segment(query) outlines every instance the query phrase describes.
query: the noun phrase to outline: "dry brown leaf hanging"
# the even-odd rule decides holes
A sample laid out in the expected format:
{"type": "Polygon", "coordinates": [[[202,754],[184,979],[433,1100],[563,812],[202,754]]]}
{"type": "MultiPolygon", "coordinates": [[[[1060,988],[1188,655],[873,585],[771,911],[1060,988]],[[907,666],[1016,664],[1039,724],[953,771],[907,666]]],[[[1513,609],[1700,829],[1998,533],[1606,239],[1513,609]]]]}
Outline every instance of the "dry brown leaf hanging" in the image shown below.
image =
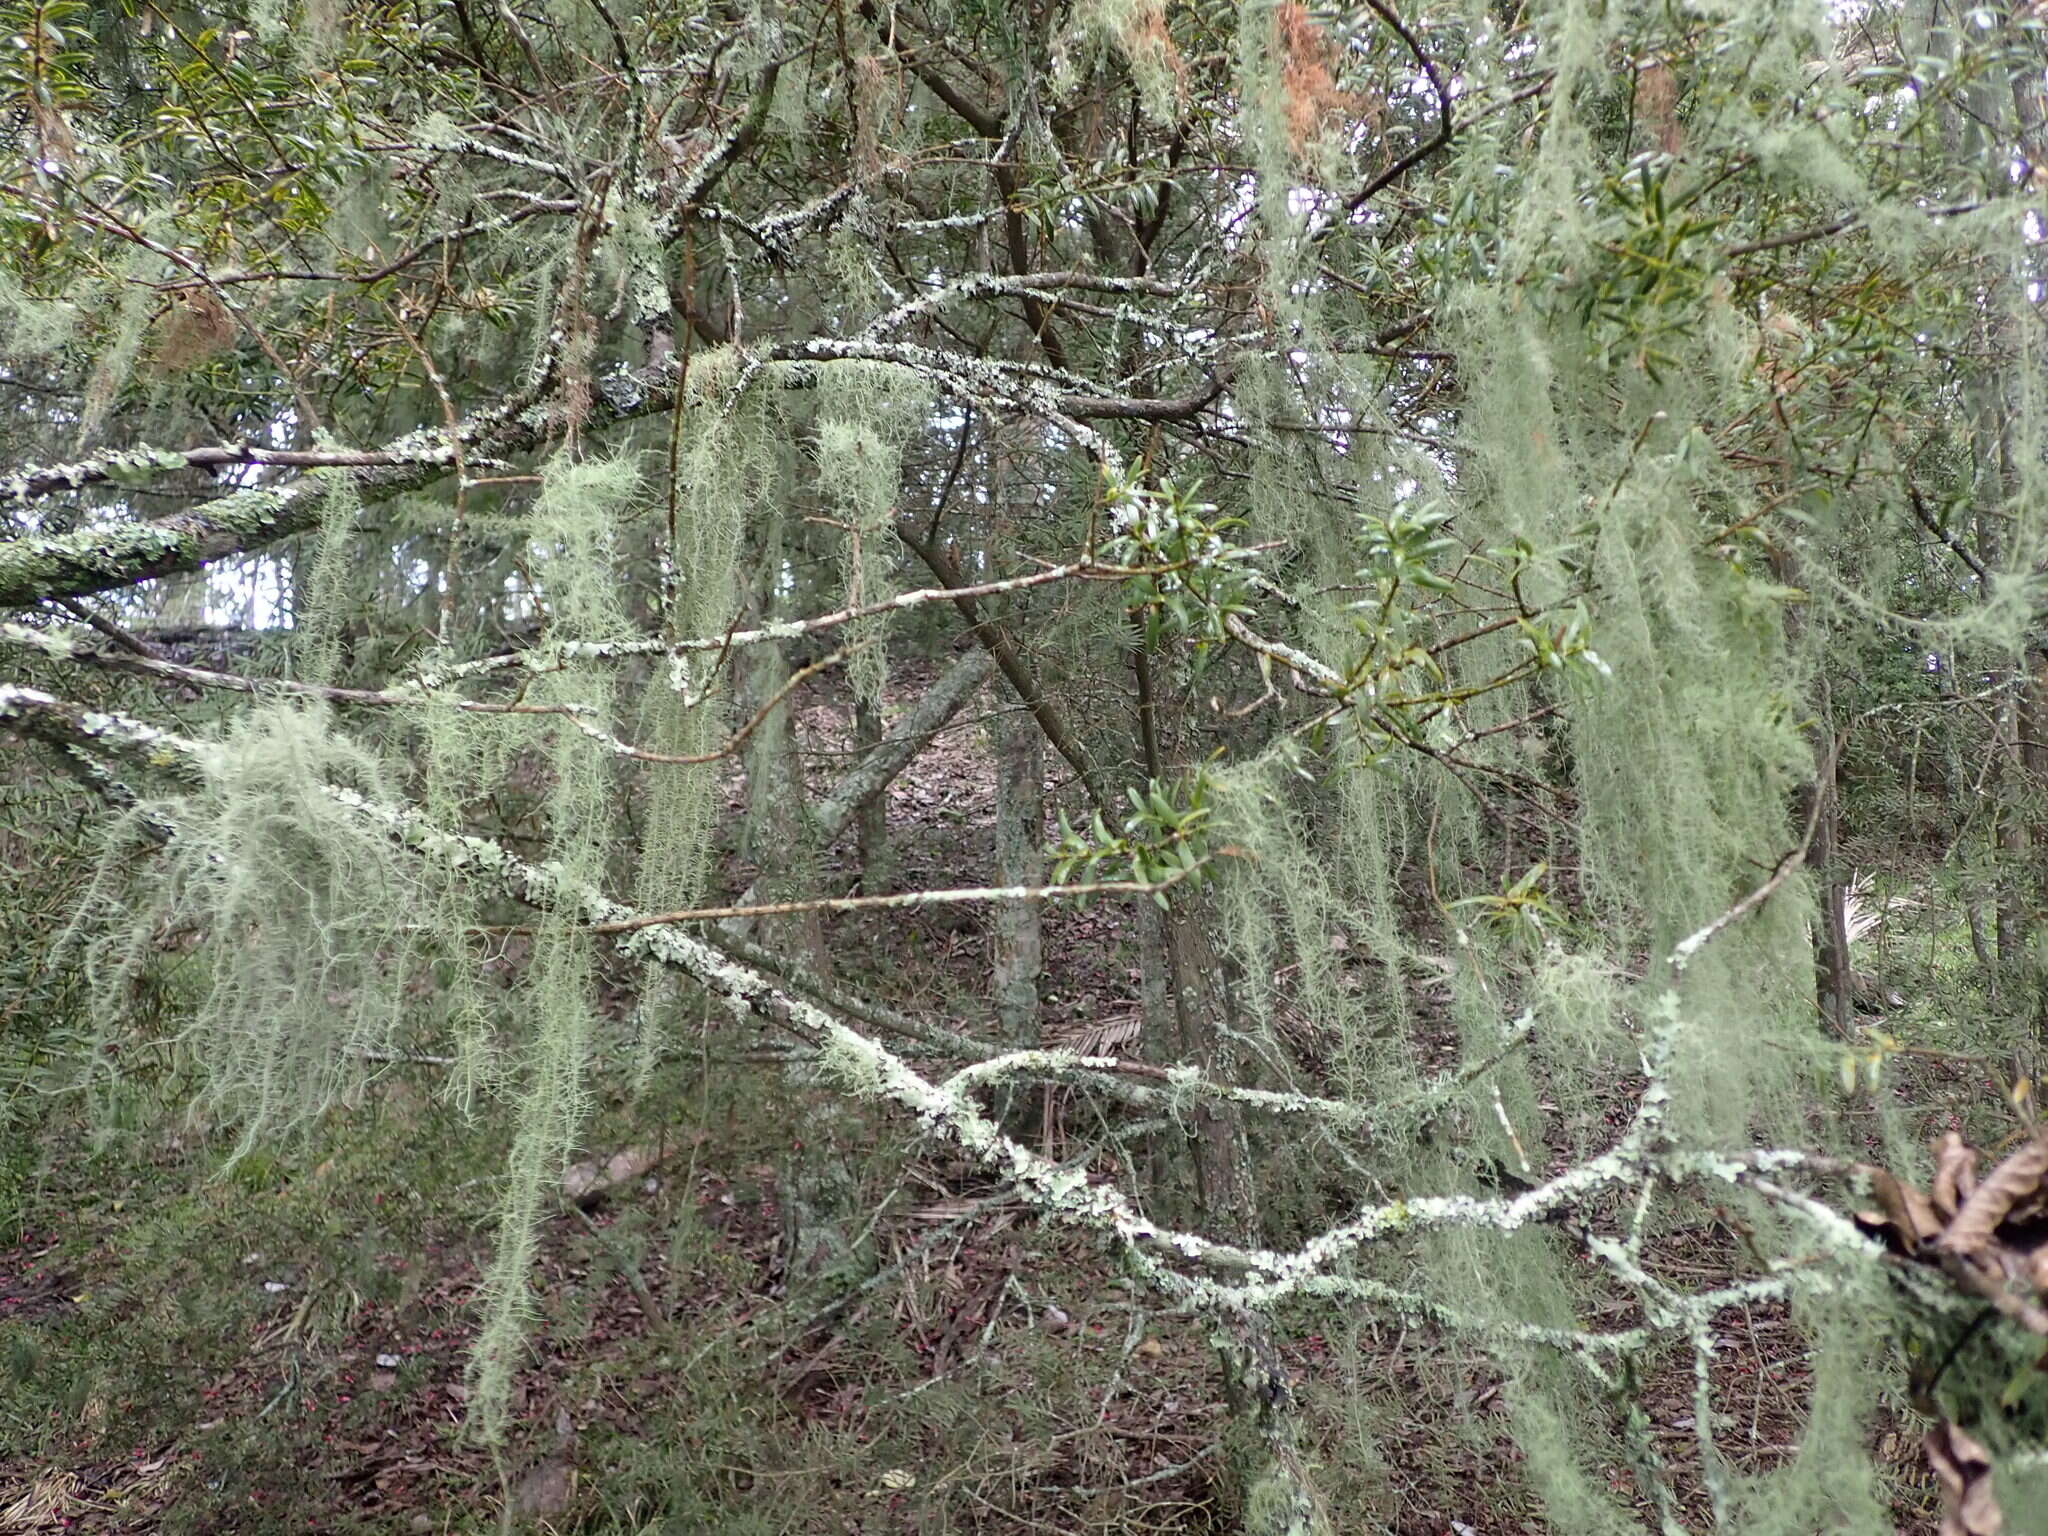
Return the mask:
{"type": "Polygon", "coordinates": [[[1922,1246],[1940,1236],[1945,1225],[1933,1202],[1917,1188],[1897,1179],[1884,1169],[1868,1169],[1873,1192],[1881,1208],[1881,1213],[1861,1213],[1857,1219],[1870,1227],[1882,1226],[1895,1240],[1894,1245],[1909,1256],[1918,1256],[1922,1246]]]}
{"type": "Polygon", "coordinates": [[[1976,1154],[1956,1131],[1948,1131],[1934,1146],[1935,1166],[1931,1195],[1934,1205],[1944,1222],[1952,1220],[1976,1187],[1976,1154]]]}
{"type": "Polygon", "coordinates": [[[1951,1132],[1934,1145],[1936,1172],[1932,1197],[1882,1168],[1861,1167],[1881,1209],[1857,1214],[1858,1225],[1907,1257],[1939,1265],[1951,1278],[2036,1334],[2048,1337],[2048,1309],[2041,1300],[2048,1292],[2048,1136],[2037,1135],[1979,1180],[1975,1176],[1976,1152],[1951,1132]]]}
{"type": "Polygon", "coordinates": [[[1923,1441],[1928,1459],[1943,1494],[1943,1513],[1939,1536],[2000,1536],[2004,1529],[2003,1516],[1994,1496],[1991,1459],[1981,1443],[1945,1420],[1928,1433],[1923,1441]]]}
{"type": "Polygon", "coordinates": [[[1941,1243],[1951,1252],[1970,1254],[1981,1250],[2016,1210],[2024,1217],[2039,1213],[2044,1175],[2048,1175],[2048,1140],[2037,1137],[1998,1165],[1966,1199],[1945,1232],[1941,1243]]]}

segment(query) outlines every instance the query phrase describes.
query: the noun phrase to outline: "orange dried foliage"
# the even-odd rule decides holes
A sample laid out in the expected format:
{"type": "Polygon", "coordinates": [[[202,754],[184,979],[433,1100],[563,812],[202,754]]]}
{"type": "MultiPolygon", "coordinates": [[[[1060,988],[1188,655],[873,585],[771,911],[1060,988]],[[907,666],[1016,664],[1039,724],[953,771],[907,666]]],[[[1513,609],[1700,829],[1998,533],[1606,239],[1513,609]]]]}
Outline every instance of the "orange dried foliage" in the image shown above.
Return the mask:
{"type": "Polygon", "coordinates": [[[862,177],[871,178],[880,174],[884,168],[882,145],[882,121],[896,112],[900,103],[900,78],[878,54],[865,53],[854,59],[852,70],[853,93],[857,110],[857,128],[853,158],[862,177]]]}
{"type": "Polygon", "coordinates": [[[1337,84],[1338,48],[1300,2],[1285,0],[1273,9],[1275,44],[1281,63],[1281,77],[1290,146],[1299,153],[1359,107],[1357,101],[1337,84]]]}
{"type": "Polygon", "coordinates": [[[1124,20],[1119,31],[1119,41],[1135,72],[1140,74],[1155,67],[1173,79],[1175,97],[1185,100],[1187,87],[1186,62],[1172,39],[1166,20],[1164,0],[1144,0],[1124,20]]]}
{"type": "Polygon", "coordinates": [[[175,290],[166,309],[153,326],[151,357],[157,366],[177,372],[205,362],[228,348],[234,336],[234,321],[219,299],[205,289],[175,290]]]}

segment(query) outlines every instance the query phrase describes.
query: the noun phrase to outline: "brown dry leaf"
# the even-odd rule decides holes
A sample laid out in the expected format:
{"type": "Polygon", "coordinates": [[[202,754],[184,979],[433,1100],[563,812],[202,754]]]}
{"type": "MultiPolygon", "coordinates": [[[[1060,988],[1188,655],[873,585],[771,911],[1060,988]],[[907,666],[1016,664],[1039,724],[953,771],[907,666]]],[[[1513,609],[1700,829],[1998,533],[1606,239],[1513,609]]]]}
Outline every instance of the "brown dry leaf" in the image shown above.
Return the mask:
{"type": "Polygon", "coordinates": [[[1991,1461],[1983,1446],[1957,1427],[1945,1421],[1925,1435],[1924,1444],[1929,1463],[1942,1490],[1944,1510],[1939,1536],[2000,1536],[2005,1524],[1993,1491],[1991,1461]]]}
{"type": "Polygon", "coordinates": [[[1952,1220],[1976,1187],[1977,1151],[1967,1145],[1957,1132],[1949,1131],[1934,1144],[1935,1170],[1932,1183],[1931,1195],[1935,1208],[1945,1222],[1952,1220]]]}
{"type": "Polygon", "coordinates": [[[563,1174],[563,1191],[565,1196],[579,1205],[588,1203],[615,1189],[640,1177],[658,1165],[666,1155],[662,1149],[648,1146],[636,1146],[623,1149],[602,1164],[594,1159],[573,1165],[563,1174]]]}
{"type": "Polygon", "coordinates": [[[1965,1201],[1941,1238],[1944,1250],[1965,1256],[1980,1253],[1991,1241],[2001,1223],[2019,1202],[2036,1202],[2042,1197],[2042,1180],[2048,1173],[2048,1138],[2038,1136],[1991,1171],[1965,1201]]]}
{"type": "Polygon", "coordinates": [[[1866,1166],[1859,1170],[1869,1178],[1873,1193],[1882,1210],[1876,1213],[1858,1213],[1857,1221],[1863,1226],[1889,1232],[1900,1249],[1909,1256],[1916,1255],[1923,1244],[1941,1237],[1944,1225],[1927,1195],[1881,1168],[1866,1166]]]}

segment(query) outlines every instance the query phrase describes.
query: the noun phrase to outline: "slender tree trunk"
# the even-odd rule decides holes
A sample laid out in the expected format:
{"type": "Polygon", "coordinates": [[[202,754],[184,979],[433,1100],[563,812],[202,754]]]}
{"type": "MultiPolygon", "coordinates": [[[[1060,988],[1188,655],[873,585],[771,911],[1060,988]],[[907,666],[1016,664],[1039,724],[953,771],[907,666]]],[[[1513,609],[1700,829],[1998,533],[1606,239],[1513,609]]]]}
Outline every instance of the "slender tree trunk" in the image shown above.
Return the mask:
{"type": "MultiPolygon", "coordinates": [[[[1992,790],[1995,799],[1997,864],[1993,918],[1994,989],[2022,1009],[2034,1009],[2036,989],[2027,975],[2032,894],[2041,884],[2032,866],[2034,849],[2041,841],[2034,826],[2040,753],[2026,748],[2038,710],[2034,700],[2035,685],[2023,658],[1991,671],[1989,679],[1999,698],[1994,718],[1992,790]]],[[[1976,525],[1977,555],[1986,569],[1995,573],[2006,554],[2002,522],[2012,475],[2011,445],[2000,380],[1988,377],[1973,386],[1976,525]]],[[[1987,351],[2002,356],[2003,328],[1995,317],[1986,320],[1987,351]]]]}
{"type": "Polygon", "coordinates": [[[1815,778],[1802,809],[1813,818],[1814,832],[1806,860],[1818,876],[1821,933],[1816,947],[1817,987],[1826,1023],[1838,1040],[1847,1040],[1852,1032],[1855,977],[1847,920],[1848,871],[1841,867],[1840,851],[1841,823],[1838,756],[1834,748],[1833,711],[1824,685],[1820,719],[1824,733],[1815,778]]]}
{"type": "MultiPolygon", "coordinates": [[[[1236,1083],[1240,1064],[1230,1042],[1235,1033],[1235,996],[1214,937],[1212,905],[1195,893],[1177,892],[1164,924],[1172,1003],[1180,1044],[1179,1061],[1194,1065],[1213,1082],[1236,1083]]],[[[1240,1241],[1258,1242],[1257,1206],[1241,1114],[1234,1106],[1203,1104],[1190,1113],[1196,1188],[1204,1222],[1240,1241]]]]}
{"type": "MultiPolygon", "coordinates": [[[[811,893],[817,852],[796,731],[786,725],[755,732],[757,737],[765,736],[750,767],[748,815],[740,851],[761,873],[751,889],[763,900],[790,900],[811,893]]],[[[804,956],[806,965],[824,980],[832,973],[822,914],[813,911],[765,920],[769,945],[788,944],[804,956]]],[[[758,709],[787,678],[787,670],[771,645],[752,647],[744,665],[749,713],[758,709]]]]}
{"type": "MultiPolygon", "coordinates": [[[[866,895],[887,894],[892,884],[886,795],[875,794],[862,803],[856,815],[856,830],[861,889],[866,895]]],[[[861,758],[865,760],[881,746],[884,738],[884,724],[879,702],[861,698],[856,700],[854,714],[854,739],[861,758]]]]}
{"type": "MultiPolygon", "coordinates": [[[[773,711],[751,737],[747,759],[748,807],[739,842],[739,855],[758,869],[759,876],[750,890],[769,900],[795,899],[811,892],[817,844],[811,820],[792,702],[773,711]]],[[[772,643],[741,648],[736,660],[742,709],[748,718],[761,709],[787,681],[790,670],[778,647],[772,643]]],[[[832,974],[822,915],[816,911],[767,920],[765,940],[771,948],[785,944],[804,956],[807,967],[828,981],[832,974]]],[[[756,583],[757,611],[765,620],[776,612],[784,547],[778,528],[761,535],[756,583]]],[[[736,931],[747,937],[750,929],[743,924],[736,931]]]]}
{"type": "MultiPolygon", "coordinates": [[[[1132,907],[1139,960],[1141,1021],[1140,1055],[1158,1064],[1171,1064],[1178,1059],[1180,1032],[1173,1004],[1174,993],[1169,961],[1166,916],[1150,900],[1139,898],[1132,907]]],[[[1177,1151],[1166,1134],[1148,1135],[1144,1150],[1146,1185],[1154,1202],[1168,1202],[1179,1173],[1177,1151]]]]}
{"type": "MultiPolygon", "coordinates": [[[[1245,1536],[1323,1536],[1328,1527],[1298,1443],[1298,1416],[1268,1318],[1243,1313],[1215,1337],[1229,1418],[1230,1477],[1245,1536]]],[[[1142,897],[1137,906],[1146,1047],[1154,1059],[1193,1066],[1212,1082],[1237,1083],[1243,1066],[1232,1043],[1239,1036],[1237,998],[1221,946],[1215,906],[1195,887],[1173,891],[1165,913],[1142,897]]],[[[1201,1104],[1190,1113],[1188,1148],[1194,1195],[1192,1223],[1245,1246],[1262,1245],[1256,1186],[1242,1114],[1232,1105],[1201,1104]]],[[[1180,765],[1174,760],[1175,720],[1163,697],[1154,657],[1140,635],[1132,654],[1138,755],[1149,778],[1164,782],[1180,765]]],[[[1166,1160],[1156,1144],[1152,1161],[1156,1178],[1166,1160]]]]}
{"type": "MultiPolygon", "coordinates": [[[[2048,845],[2048,825],[2042,825],[2044,756],[2037,744],[2042,711],[2034,659],[2042,647],[2039,633],[2030,633],[2019,652],[1989,675],[2001,698],[1995,719],[1993,792],[1997,814],[1997,876],[1993,919],[1994,983],[2016,1015],[2026,1015],[2040,1044],[2045,1025],[2043,980],[2031,933],[2047,882],[2038,866],[2038,850],[2048,845]]],[[[2020,481],[2013,431],[2013,361],[2024,354],[2015,334],[2014,292],[2024,275],[2010,270],[1993,274],[1982,293],[1982,365],[1965,386],[1971,426],[1972,486],[1978,559],[1997,587],[2008,551],[2006,525],[2020,481]]],[[[1966,159],[2039,154],[2039,88],[2026,71],[2014,69],[2002,80],[1992,71],[1973,80],[1948,118],[1954,148],[1966,159]]]]}
{"type": "MultiPolygon", "coordinates": [[[[1140,956],[1142,1041],[1147,1058],[1164,1064],[1181,1061],[1187,1034],[1175,1004],[1176,992],[1168,918],[1149,899],[1139,898],[1134,904],[1140,956]]],[[[1140,625],[1133,624],[1132,661],[1139,761],[1148,778],[1162,779],[1165,771],[1159,737],[1150,649],[1140,625]]],[[[1151,1185],[1162,1193],[1172,1186],[1172,1172],[1163,1138],[1153,1137],[1149,1151],[1151,1185]]]]}
{"type": "Polygon", "coordinates": [[[1995,1000],[1997,996],[1997,962],[1990,946],[1984,921],[1982,903],[1978,895],[1973,892],[1966,901],[1966,921],[1973,954],[1985,978],[1989,995],[1995,1000]]]}
{"type": "Polygon", "coordinates": [[[2020,860],[2018,881],[2022,905],[2015,917],[2016,932],[2011,942],[2011,963],[2017,967],[2025,987],[2024,1005],[2031,1010],[2035,1050],[2048,1046],[2048,967],[2044,967],[2038,926],[2048,891],[2048,872],[2042,867],[2043,850],[2048,848],[2048,828],[2041,819],[2048,810],[2048,719],[2048,658],[2038,646],[2030,646],[2025,660],[2024,681],[2014,709],[2017,766],[2021,779],[2021,814],[2014,818],[2024,831],[2013,852],[2020,860]]]}
{"type": "MultiPolygon", "coordinates": [[[[1018,710],[1000,712],[993,728],[996,775],[994,836],[998,883],[1002,885],[1039,885],[1045,880],[1043,773],[1043,736],[1033,719],[1018,710]]],[[[1040,902],[999,902],[993,914],[994,944],[991,988],[1003,1041],[1018,1045],[1037,1045],[1041,1035],[1040,988],[1043,946],[1040,902]]]]}
{"type": "MultiPolygon", "coordinates": [[[[1796,796],[1794,826],[1814,829],[1806,850],[1805,865],[1814,875],[1818,889],[1814,948],[1816,1004],[1824,1025],[1837,1040],[1848,1040],[1852,1031],[1854,974],[1847,924],[1848,872],[1840,867],[1841,817],[1839,788],[1840,766],[1831,691],[1823,676],[1813,703],[1819,723],[1814,775],[1796,796]]],[[[1799,558],[1789,547],[1774,553],[1773,564],[1779,580],[1792,588],[1800,584],[1799,558]]],[[[1805,619],[1795,605],[1787,610],[1785,622],[1788,645],[1796,647],[1804,632],[1805,619]]]]}
{"type": "MultiPolygon", "coordinates": [[[[1044,730],[1028,712],[1007,708],[996,714],[990,733],[995,763],[994,852],[999,885],[1036,885],[1044,882],[1044,730]]],[[[993,913],[991,992],[1002,1040],[1018,1046],[1039,1044],[1041,1039],[1040,984],[1043,958],[1042,907],[1035,901],[998,903],[993,913]]],[[[990,554],[1004,547],[1036,513],[1041,492],[1036,482],[1021,470],[1005,433],[996,432],[991,443],[991,492],[996,516],[987,526],[984,547],[990,554]]],[[[1017,598],[1017,622],[1029,627],[1030,596],[1017,598]]],[[[1026,659],[1034,691],[1039,691],[1034,665],[1026,659]]]]}

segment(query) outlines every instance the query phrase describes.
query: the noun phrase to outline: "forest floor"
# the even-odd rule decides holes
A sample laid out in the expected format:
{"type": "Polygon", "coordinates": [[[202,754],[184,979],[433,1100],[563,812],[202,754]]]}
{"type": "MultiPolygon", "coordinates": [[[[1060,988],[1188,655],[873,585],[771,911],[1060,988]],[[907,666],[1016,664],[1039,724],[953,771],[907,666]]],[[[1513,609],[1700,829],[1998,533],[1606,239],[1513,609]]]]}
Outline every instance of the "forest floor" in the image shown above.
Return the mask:
{"type": "MultiPolygon", "coordinates": [[[[394,1070],[386,1093],[301,1146],[248,1157],[222,1175],[219,1136],[135,1113],[124,1134],[92,1139],[58,1111],[46,1119],[35,1173],[12,1194],[18,1239],[0,1250],[0,1536],[59,1531],[470,1532],[493,1529],[508,1506],[525,1528],[565,1532],[1210,1532],[1230,1528],[1213,1451],[1225,1415],[1212,1355],[1198,1328],[1153,1311],[1088,1242],[1043,1228],[970,1170],[890,1125],[749,1068],[714,1031],[684,1044],[662,1091],[600,1103],[588,1145],[596,1161],[625,1152],[631,1175],[583,1205],[565,1198],[542,1232],[531,1347],[515,1386],[516,1427],[497,1456],[464,1434],[474,1299],[490,1243],[487,1193],[503,1150],[501,1125],[467,1120],[431,1093],[428,1077],[394,1070]]],[[[1428,1330],[1355,1322],[1338,1333],[1292,1333],[1284,1346],[1333,1510],[1373,1510],[1395,1536],[1533,1536],[1547,1530],[1514,1463],[1500,1381],[1481,1354],[1428,1330]]],[[[963,717],[891,789],[899,888],[986,877],[993,775],[980,723],[963,717]]],[[[1136,1035],[1137,961],[1120,909],[1048,909],[1044,993],[1050,1036],[1115,1051],[1136,1035]]],[[[944,909],[834,918],[833,943],[899,998],[979,1016],[988,940],[978,920],[944,909]]],[[[1795,1449],[1802,1433],[1803,1345],[1780,1311],[1726,1319],[1714,1391],[1736,1467],[1760,1469],[1795,1449]]],[[[1694,1446],[1689,1362],[1674,1359],[1645,1395],[1653,1437],[1682,1473],[1694,1446]]],[[[1719,1227],[1662,1233],[1660,1267],[1704,1287],[1744,1268],[1732,1235],[1719,1227]]],[[[806,740],[846,744],[844,700],[814,693],[806,740]]],[[[1931,1496],[1907,1478],[1899,1528],[1932,1531],[1931,1496]]],[[[1053,1097],[1036,1106],[1049,1145],[1078,1108],[1053,1097]]],[[[1911,1464],[1913,1433],[1899,1430],[1884,1459],[1911,1464]]],[[[811,767],[820,789],[847,759],[823,754],[811,767]]],[[[1620,1464],[1597,1470],[1627,1496],[1635,1485],[1620,1464]]]]}

